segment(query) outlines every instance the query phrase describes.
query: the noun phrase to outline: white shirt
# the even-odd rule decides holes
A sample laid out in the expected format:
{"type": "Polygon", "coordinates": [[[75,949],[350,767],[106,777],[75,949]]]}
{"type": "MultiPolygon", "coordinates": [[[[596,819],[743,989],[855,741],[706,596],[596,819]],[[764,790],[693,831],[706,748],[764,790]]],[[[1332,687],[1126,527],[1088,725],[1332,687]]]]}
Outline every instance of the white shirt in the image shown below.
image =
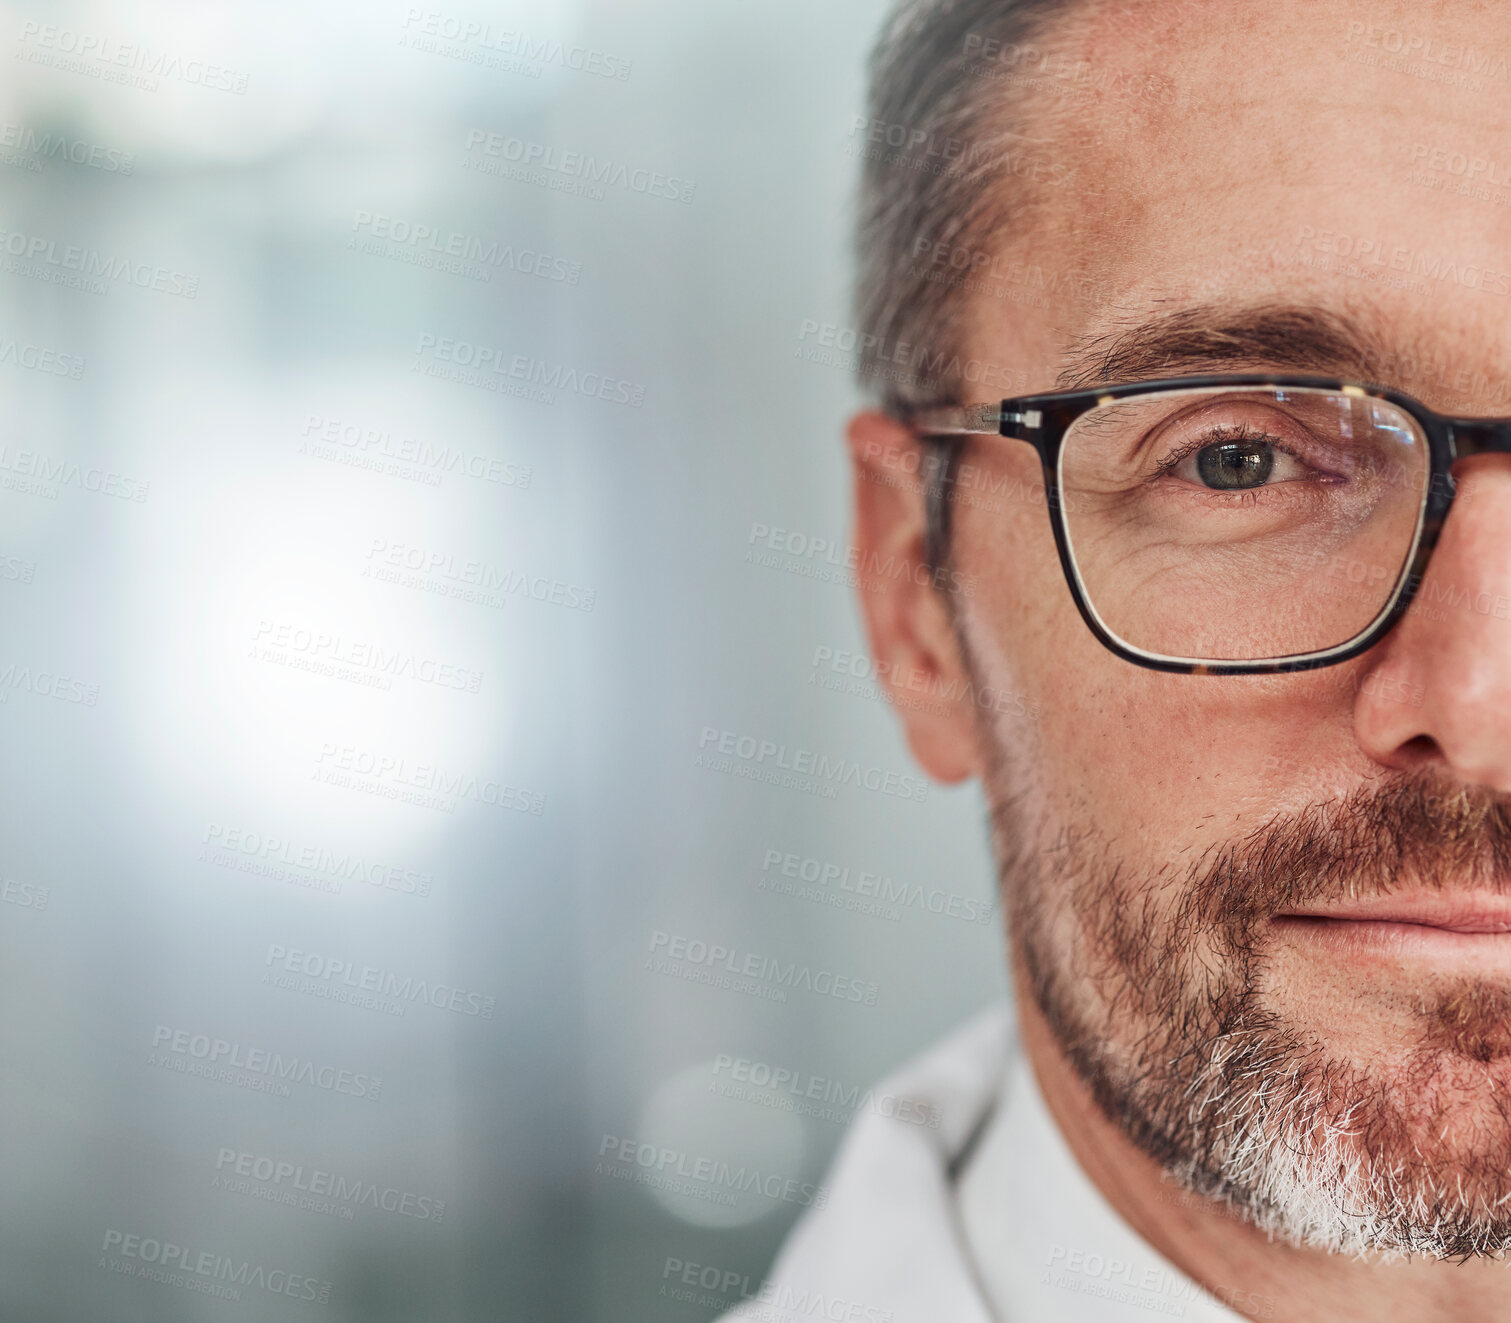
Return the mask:
{"type": "Polygon", "coordinates": [[[1011,1011],[1005,1004],[983,1013],[878,1087],[877,1094],[917,1099],[938,1119],[938,1127],[868,1112],[854,1120],[826,1181],[830,1193],[824,1208],[810,1210],[794,1229],[760,1293],[728,1317],[728,1323],[1120,1323],[1178,1317],[1194,1323],[1242,1323],[1238,1316],[1186,1277],[1125,1224],[1077,1164],[1043,1102],[1031,1069],[1014,1047],[1011,1011]]]}

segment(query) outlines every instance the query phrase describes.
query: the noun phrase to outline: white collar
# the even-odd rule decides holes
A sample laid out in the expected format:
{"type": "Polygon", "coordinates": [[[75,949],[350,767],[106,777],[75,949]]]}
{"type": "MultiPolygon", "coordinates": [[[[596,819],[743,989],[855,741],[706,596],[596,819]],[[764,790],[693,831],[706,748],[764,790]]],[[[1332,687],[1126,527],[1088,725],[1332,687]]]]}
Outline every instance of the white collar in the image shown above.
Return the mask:
{"type": "Polygon", "coordinates": [[[977,1017],[878,1087],[877,1094],[915,1100],[923,1106],[905,1109],[910,1118],[929,1117],[938,1125],[865,1111],[853,1121],[827,1178],[828,1197],[824,1207],[811,1209],[793,1231],[761,1291],[732,1316],[728,1323],[805,1323],[831,1319],[857,1323],[994,1323],[976,1284],[956,1222],[950,1166],[990,1112],[1012,1031],[1009,1008],[999,1005],[977,1017]]]}
{"type": "Polygon", "coordinates": [[[982,1013],[878,1087],[876,1093],[914,1100],[923,1106],[862,1114],[853,1122],[827,1179],[827,1203],[809,1211],[791,1234],[762,1290],[729,1318],[729,1323],[807,1323],[822,1320],[885,1323],[1103,1323],[1177,1316],[1195,1323],[1242,1323],[1238,1317],[1195,1285],[1125,1225],[1082,1171],[1044,1106],[1030,1068],[1015,1050],[1012,1010],[1001,1003],[982,1013]],[[920,1114],[938,1124],[918,1124],[920,1114]]]}
{"type": "MultiPolygon", "coordinates": [[[[1001,1323],[1054,1319],[1059,1323],[1141,1323],[1160,1317],[1179,1317],[1191,1323],[1242,1323],[1237,1315],[1163,1257],[1122,1219],[1081,1168],[1048,1110],[1032,1068],[1015,1052],[1007,1065],[997,1106],[954,1189],[963,1237],[993,1312],[1001,1323]]],[[[1263,1313],[1263,1300],[1252,1301],[1263,1313]]]]}

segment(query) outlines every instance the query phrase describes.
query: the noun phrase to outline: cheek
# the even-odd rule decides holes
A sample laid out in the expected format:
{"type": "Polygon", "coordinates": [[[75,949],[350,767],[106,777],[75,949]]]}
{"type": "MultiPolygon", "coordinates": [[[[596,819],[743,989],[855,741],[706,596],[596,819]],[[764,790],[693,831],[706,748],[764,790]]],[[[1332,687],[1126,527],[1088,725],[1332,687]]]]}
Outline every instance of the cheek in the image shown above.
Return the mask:
{"type": "Polygon", "coordinates": [[[1135,863],[1160,864],[1178,852],[1224,839],[1292,799],[1296,771],[1346,766],[1358,757],[1352,734],[1352,688],[1341,668],[1281,677],[1216,677],[1161,673],[1126,662],[1103,647],[1078,614],[1058,556],[1036,455],[1006,446],[984,458],[972,455],[974,484],[954,509],[953,551],[956,568],[974,591],[962,603],[962,620],[981,686],[1008,701],[982,705],[1005,791],[1026,792],[1053,821],[1084,827],[1114,843],[1135,863]]]}
{"type": "Polygon", "coordinates": [[[1085,645],[1100,649],[1079,618],[1064,577],[1054,540],[1040,465],[1034,452],[1022,443],[1006,440],[975,447],[959,471],[953,515],[952,549],[957,567],[975,590],[963,604],[970,644],[989,684],[1013,683],[1043,703],[1060,698],[1063,685],[1056,680],[1060,661],[1079,669],[1098,660],[1085,645]]]}
{"type": "Polygon", "coordinates": [[[1105,818],[1126,794],[1128,767],[1138,760],[1140,747],[1158,727],[1145,673],[1109,653],[1090,633],[1075,607],[1056,548],[1037,457],[1026,447],[1006,443],[984,458],[972,457],[978,483],[954,509],[953,547],[956,567],[974,586],[974,594],[963,602],[962,617],[980,688],[1021,697],[1017,717],[993,714],[988,727],[1002,770],[1030,794],[1053,818],[1078,820],[1090,809],[1105,818]]]}

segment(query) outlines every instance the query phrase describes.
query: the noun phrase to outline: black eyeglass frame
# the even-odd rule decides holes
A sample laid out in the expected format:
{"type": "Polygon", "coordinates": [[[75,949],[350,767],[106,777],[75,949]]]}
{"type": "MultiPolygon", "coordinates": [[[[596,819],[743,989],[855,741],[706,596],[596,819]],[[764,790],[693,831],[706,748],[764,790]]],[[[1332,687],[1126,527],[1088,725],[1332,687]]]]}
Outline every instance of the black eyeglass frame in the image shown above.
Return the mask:
{"type": "Polygon", "coordinates": [[[943,564],[949,536],[949,493],[967,436],[998,435],[1027,442],[1039,455],[1054,538],[1065,579],[1081,617],[1098,640],[1117,656],[1148,669],[1185,674],[1275,674],[1316,669],[1350,660],[1375,646],[1402,618],[1416,594],[1457,493],[1451,467],[1460,460],[1484,453],[1511,454],[1511,418],[1464,418],[1440,414],[1403,392],[1373,384],[1312,375],[1212,374],[1134,382],[1099,388],[1016,397],[991,405],[925,407],[906,412],[901,419],[930,447],[931,472],[926,482],[927,552],[933,569],[943,564]],[[1066,433],[1079,418],[1097,408],[1127,397],[1169,391],[1225,387],[1308,388],[1385,401],[1413,418],[1427,441],[1430,463],[1414,544],[1389,599],[1371,624],[1352,639],[1328,649],[1255,661],[1195,660],[1173,658],[1136,649],[1108,631],[1087,601],[1073,556],[1058,481],[1060,453],[1066,433]]]}

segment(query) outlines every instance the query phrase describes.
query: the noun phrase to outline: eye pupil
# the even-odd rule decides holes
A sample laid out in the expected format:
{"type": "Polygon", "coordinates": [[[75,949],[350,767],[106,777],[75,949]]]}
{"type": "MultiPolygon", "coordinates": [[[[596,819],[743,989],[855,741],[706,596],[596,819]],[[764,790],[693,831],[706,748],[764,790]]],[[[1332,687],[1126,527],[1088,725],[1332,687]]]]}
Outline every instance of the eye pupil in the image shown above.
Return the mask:
{"type": "Polygon", "coordinates": [[[1274,449],[1262,442],[1231,442],[1204,447],[1197,454],[1197,467],[1202,480],[1210,487],[1222,490],[1246,489],[1262,485],[1270,476],[1274,463],[1274,449]]]}

